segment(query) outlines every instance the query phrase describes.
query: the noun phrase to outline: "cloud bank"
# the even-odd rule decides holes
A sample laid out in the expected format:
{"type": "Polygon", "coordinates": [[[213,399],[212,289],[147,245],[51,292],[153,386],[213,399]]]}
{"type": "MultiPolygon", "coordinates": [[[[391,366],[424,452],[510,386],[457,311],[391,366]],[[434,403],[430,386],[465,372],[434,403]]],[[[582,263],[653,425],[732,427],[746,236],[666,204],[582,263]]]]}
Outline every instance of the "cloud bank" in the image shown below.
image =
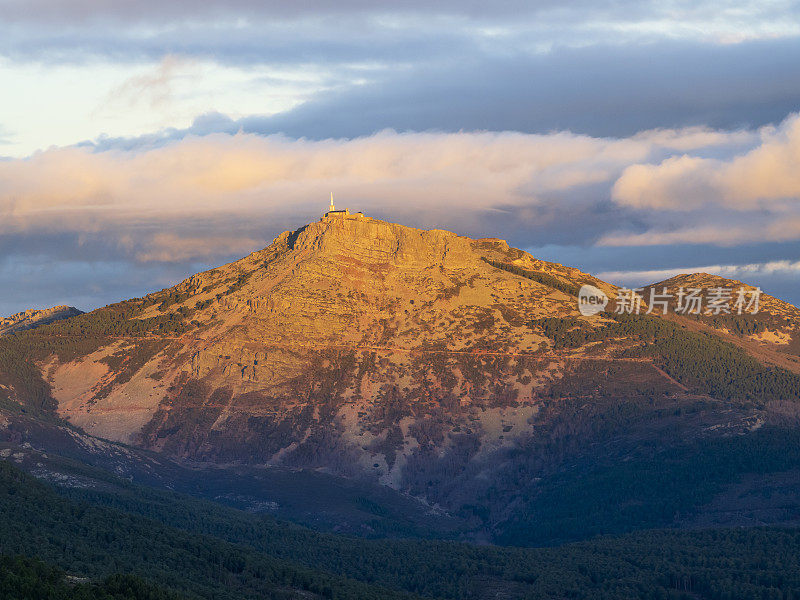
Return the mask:
{"type": "MultiPolygon", "coordinates": [[[[575,214],[617,209],[621,223],[642,209],[663,208],[630,201],[629,182],[638,171],[660,169],[675,159],[666,157],[726,153],[746,145],[756,146],[747,155],[730,157],[732,164],[770,149],[774,136],[789,135],[798,125],[794,117],[773,134],[746,131],[721,132],[700,128],[649,131],[627,138],[597,138],[565,132],[540,135],[516,133],[399,133],[388,131],[357,139],[310,140],[240,133],[191,136],[149,149],[96,151],[88,147],[53,148],[25,158],[0,162],[0,233],[6,235],[54,231],[90,235],[125,230],[119,241],[120,252],[150,260],[172,261],[167,253],[146,250],[151,242],[162,248],[176,247],[175,260],[201,257],[223,243],[223,237],[215,237],[217,244],[186,244],[182,238],[214,234],[219,222],[247,224],[259,219],[269,230],[271,223],[312,218],[323,208],[330,189],[346,204],[374,213],[415,218],[421,222],[474,231],[487,216],[535,229],[567,232],[575,214]]],[[[638,198],[650,198],[648,185],[657,194],[664,178],[655,173],[648,179],[639,175],[635,188],[638,198]]]]}
{"type": "MultiPolygon", "coordinates": [[[[6,265],[0,264],[0,282],[14,265],[63,261],[69,265],[114,264],[157,274],[155,280],[233,259],[266,245],[277,234],[315,219],[325,210],[329,191],[334,191],[339,204],[377,217],[422,227],[448,228],[467,235],[504,237],[519,247],[565,246],[625,249],[662,245],[732,248],[757,243],[800,244],[800,115],[792,115],[776,127],[727,131],[699,127],[653,130],[622,138],[595,137],[565,132],[526,134],[517,132],[401,133],[389,130],[361,138],[314,140],[244,133],[191,135],[145,148],[100,150],[89,146],[52,148],[23,159],[0,160],[0,249],[6,265]]],[[[97,295],[107,301],[108,288],[97,295]]]]}
{"type": "MultiPolygon", "coordinates": [[[[389,128],[399,131],[517,131],[539,133],[568,130],[595,136],[628,136],[645,129],[696,126],[731,129],[776,123],[800,108],[800,13],[795,2],[633,2],[471,2],[256,2],[248,0],[216,0],[212,2],[114,2],[42,0],[4,2],[0,24],[0,67],[8,65],[33,81],[24,96],[52,90],[39,82],[57,79],[60,68],[89,74],[73,88],[85,88],[85,96],[58,107],[67,122],[81,121],[85,139],[139,135],[161,127],[185,128],[195,116],[216,112],[231,118],[199,119],[188,133],[283,133],[292,137],[361,137],[389,128]],[[104,95],[140,85],[149,85],[151,101],[119,110],[101,126],[82,109],[104,95]],[[164,80],[169,59],[196,64],[199,83],[164,80]],[[127,85],[118,82],[122,72],[130,73],[127,85]]],[[[20,109],[17,156],[54,142],[28,113],[28,101],[20,109]]],[[[57,138],[62,145],[82,138],[57,138]]]]}
{"type": "MultiPolygon", "coordinates": [[[[318,218],[333,190],[339,202],[377,217],[423,227],[443,227],[474,236],[495,235],[550,259],[617,275],[708,265],[729,269],[800,261],[800,119],[800,12],[796,0],[669,1],[557,2],[553,0],[485,2],[361,0],[290,2],[244,0],[105,2],[94,0],[6,0],[0,12],[0,85],[5,91],[0,129],[0,289],[0,314],[65,301],[86,308],[141,293],[266,245],[278,233],[318,218]]],[[[763,268],[742,272],[772,286],[800,302],[795,270],[763,268]]]]}
{"type": "Polygon", "coordinates": [[[728,160],[711,159],[684,155],[668,159],[657,165],[635,165],[628,168],[614,186],[614,199],[631,206],[675,210],[684,210],[689,205],[703,202],[732,209],[745,210],[774,206],[781,200],[786,200],[788,210],[800,200],[800,118],[791,118],[778,128],[769,127],[761,130],[761,143],[751,151],[728,160]]]}
{"type": "Polygon", "coordinates": [[[752,149],[724,158],[711,158],[685,153],[667,158],[655,164],[635,164],[627,167],[612,188],[612,198],[618,205],[651,215],[649,229],[629,237],[612,234],[603,241],[610,244],[663,244],[704,240],[714,243],[733,245],[767,239],[774,241],[790,241],[800,238],[800,117],[792,116],[777,127],[765,127],[758,132],[759,141],[752,149]]]}

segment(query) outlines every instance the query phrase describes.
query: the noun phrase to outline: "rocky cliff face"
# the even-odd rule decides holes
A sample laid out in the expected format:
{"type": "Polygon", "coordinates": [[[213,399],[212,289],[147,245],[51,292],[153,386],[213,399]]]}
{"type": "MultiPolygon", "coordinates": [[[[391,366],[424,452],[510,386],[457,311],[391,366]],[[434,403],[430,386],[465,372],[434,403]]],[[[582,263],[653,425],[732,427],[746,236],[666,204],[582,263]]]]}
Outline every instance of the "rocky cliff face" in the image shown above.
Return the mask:
{"type": "MultiPolygon", "coordinates": [[[[617,289],[579,270],[538,260],[498,239],[469,239],[441,230],[423,231],[359,216],[332,216],[279,236],[269,247],[223,267],[195,275],[175,287],[109,307],[38,332],[35,341],[39,361],[60,415],[94,435],[137,445],[193,462],[240,463],[324,469],[345,476],[366,477],[435,502],[459,506],[480,494],[512,497],[523,479],[528,483],[566,456],[585,451],[611,427],[605,415],[624,401],[631,411],[625,435],[633,439],[679,407],[726,400],[685,368],[688,361],[674,360],[667,342],[655,340],[656,353],[642,350],[644,342],[665,332],[648,324],[620,322],[609,315],[585,318],[577,312],[577,288],[588,282],[614,297],[617,289]]],[[[745,431],[767,418],[763,403],[696,412],[691,418],[670,423],[672,434],[686,438],[708,431],[745,431]]],[[[744,354],[736,359],[753,371],[775,364],[800,371],[781,342],[747,331],[728,333],[744,354]]],[[[799,320],[788,305],[769,304],[788,320],[782,331],[793,340],[799,320]]],[[[719,324],[685,319],[674,331],[718,328],[719,324]]],[[[757,394],[761,391],[727,386],[724,394],[757,394]]],[[[704,338],[689,340],[703,353],[704,338]]]]}

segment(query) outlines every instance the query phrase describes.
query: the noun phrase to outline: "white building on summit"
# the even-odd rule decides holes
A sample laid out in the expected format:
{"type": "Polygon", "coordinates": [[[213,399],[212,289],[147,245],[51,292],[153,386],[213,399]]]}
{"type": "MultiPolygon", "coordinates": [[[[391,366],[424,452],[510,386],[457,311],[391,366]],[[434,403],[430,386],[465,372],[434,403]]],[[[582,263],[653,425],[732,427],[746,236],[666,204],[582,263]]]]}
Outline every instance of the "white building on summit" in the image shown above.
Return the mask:
{"type": "Polygon", "coordinates": [[[338,210],[335,208],[333,196],[333,192],[331,192],[329,211],[325,213],[324,218],[347,217],[361,219],[365,218],[363,212],[358,212],[351,214],[348,208],[338,210]]]}

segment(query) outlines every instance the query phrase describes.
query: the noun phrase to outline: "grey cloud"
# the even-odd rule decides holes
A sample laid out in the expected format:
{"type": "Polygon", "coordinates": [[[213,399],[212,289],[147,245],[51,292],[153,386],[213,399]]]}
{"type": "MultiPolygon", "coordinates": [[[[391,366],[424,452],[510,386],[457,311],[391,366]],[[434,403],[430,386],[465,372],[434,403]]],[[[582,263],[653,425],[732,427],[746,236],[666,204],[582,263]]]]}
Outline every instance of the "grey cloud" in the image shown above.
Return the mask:
{"type": "Polygon", "coordinates": [[[758,5],[742,0],[721,5],[717,2],[703,2],[675,1],[670,2],[618,0],[602,2],[579,0],[566,4],[557,0],[497,0],[490,3],[483,0],[407,0],[401,3],[390,0],[345,0],[337,2],[326,0],[310,0],[302,2],[286,2],[282,0],[210,0],[200,3],[190,0],[119,2],[104,2],[96,0],[7,0],[4,4],[4,19],[15,22],[88,22],[105,20],[131,22],[159,22],[190,19],[198,20],[225,17],[274,18],[294,18],[323,15],[369,14],[394,15],[456,15],[487,19],[551,14],[553,20],[595,19],[610,18],[636,20],[667,15],[689,18],[718,18],[727,11],[747,17],[785,15],[796,10],[796,3],[763,2],[758,5]]]}
{"type": "Polygon", "coordinates": [[[717,129],[755,126],[781,120],[787,113],[800,108],[800,39],[721,46],[688,44],[627,45],[558,50],[545,56],[487,60],[473,58],[442,67],[416,70],[413,74],[390,77],[371,85],[318,98],[280,116],[262,119],[245,119],[237,124],[246,130],[312,137],[350,137],[388,128],[399,130],[512,130],[528,132],[567,130],[594,135],[626,136],[642,129],[706,124],[717,129]]]}
{"type": "MultiPolygon", "coordinates": [[[[399,66],[424,62],[471,51],[475,43],[473,31],[455,25],[449,28],[429,23],[421,23],[413,27],[393,27],[355,16],[334,22],[323,19],[314,19],[300,23],[271,22],[252,24],[220,24],[184,23],[172,28],[160,28],[143,32],[133,29],[60,25],[54,26],[43,25],[34,29],[0,22],[0,54],[18,62],[30,61],[80,63],[102,60],[111,60],[121,63],[161,59],[166,53],[214,61],[221,64],[245,66],[251,65],[292,66],[311,68],[337,67],[349,75],[348,66],[357,63],[399,66]]],[[[360,64],[358,74],[369,74],[360,64]]]]}
{"type": "Polygon", "coordinates": [[[85,311],[120,300],[138,296],[170,286],[195,273],[227,263],[263,246],[277,234],[296,223],[265,221],[261,223],[222,218],[217,225],[185,218],[183,224],[152,223],[143,225],[118,226],[108,225],[102,231],[90,233],[50,230],[0,234],[0,317],[31,308],[41,308],[62,304],[73,305],[85,311]],[[146,253],[159,251],[153,244],[164,231],[187,238],[203,239],[208,247],[201,258],[194,256],[179,260],[175,254],[166,261],[136,259],[146,253]],[[213,244],[220,231],[236,231],[236,237],[250,241],[250,245],[231,252],[229,247],[213,244]]]}
{"type": "MultiPolygon", "coordinates": [[[[13,139],[13,132],[12,132],[1,124],[0,125],[0,146],[11,143],[13,139]]],[[[0,160],[4,160],[1,154],[0,156],[0,160]]]]}
{"type": "Polygon", "coordinates": [[[83,310],[89,310],[120,300],[140,296],[146,293],[169,286],[198,271],[214,265],[200,263],[186,264],[157,264],[132,266],[129,262],[98,259],[79,261],[64,260],[46,255],[9,256],[0,262],[0,286],[4,291],[0,299],[0,315],[8,315],[31,308],[43,308],[63,304],[75,306],[83,310]]]}
{"type": "Polygon", "coordinates": [[[582,47],[595,44],[683,39],[710,41],[756,39],[795,35],[800,31],[800,12],[796,3],[776,2],[716,2],[660,1],[569,2],[512,0],[505,2],[366,2],[296,2],[241,0],[194,2],[188,0],[125,2],[42,0],[6,0],[0,25],[0,53],[15,60],[82,61],[104,58],[118,61],[155,60],[168,53],[207,58],[226,64],[333,64],[383,61],[394,69],[429,63],[443,57],[457,59],[463,55],[538,52],[560,46],[582,47]]]}
{"type": "MultiPolygon", "coordinates": [[[[709,244],[676,244],[656,246],[614,247],[560,244],[541,244],[532,237],[523,247],[534,255],[547,260],[554,260],[575,266],[592,273],[607,271],[633,271],[664,270],[707,265],[731,265],[757,263],[766,263],[783,260],[800,260],[800,241],[778,243],[765,240],[760,243],[743,244],[735,247],[725,247],[709,244]]],[[[800,287],[793,293],[800,301],[800,287]]]]}
{"type": "Polygon", "coordinates": [[[99,149],[166,142],[191,134],[250,132],[261,134],[279,133],[312,139],[353,138],[389,128],[399,131],[518,131],[536,133],[563,130],[602,136],[626,136],[645,129],[705,125],[726,130],[778,122],[800,107],[800,38],[742,43],[728,46],[681,43],[606,46],[577,49],[562,48],[541,56],[519,55],[489,58],[472,54],[431,66],[421,66],[409,72],[382,73],[374,82],[320,94],[291,110],[272,116],[249,116],[235,121],[218,112],[200,116],[187,130],[171,130],[137,140],[105,139],[96,142],[99,149]]]}
{"type": "Polygon", "coordinates": [[[520,0],[495,2],[490,10],[485,3],[476,0],[432,3],[419,0],[405,1],[399,9],[396,2],[384,0],[350,0],[333,3],[326,0],[313,0],[302,2],[286,2],[279,0],[210,0],[199,4],[191,0],[174,0],[167,2],[144,0],[134,3],[125,2],[117,3],[99,2],[95,0],[9,0],[4,8],[4,14],[7,19],[22,22],[37,22],[64,19],[80,22],[103,19],[145,21],[228,16],[282,18],[324,14],[329,15],[356,13],[400,13],[418,11],[429,13],[488,14],[515,12],[534,12],[559,5],[554,1],[527,2],[520,0]]]}
{"type": "MultiPolygon", "coordinates": [[[[319,217],[332,187],[343,204],[382,219],[425,228],[444,228],[475,237],[502,237],[519,247],[579,247],[607,258],[592,268],[569,257],[548,257],[595,272],[632,269],[629,255],[656,256],[655,236],[680,235],[679,244],[662,244],[656,249],[695,246],[704,266],[711,259],[707,247],[720,245],[719,264],[754,263],[758,256],[749,240],[771,227],[788,225],[783,205],[765,206],[760,213],[701,206],[690,212],[631,206],[612,202],[611,187],[632,165],[659,164],[665,155],[712,155],[734,157],[764,148],[772,149],[771,138],[793,128],[800,118],[794,115],[774,130],[725,132],[702,128],[642,132],[628,138],[596,138],[562,132],[538,136],[523,133],[401,134],[388,131],[362,139],[314,141],[277,136],[210,134],[167,143],[160,137],[129,151],[104,152],[87,148],[55,148],[21,159],[0,163],[0,256],[11,257],[18,264],[62,262],[76,273],[69,297],[86,296],[90,281],[96,286],[96,296],[107,301],[126,290],[124,273],[131,273],[131,281],[143,281],[143,274],[190,274],[197,265],[220,264],[266,245],[278,232],[302,225],[319,217]],[[91,274],[94,263],[119,265],[121,275],[91,274]],[[596,248],[615,234],[624,246],[596,248]],[[744,241],[734,234],[740,230],[750,233],[744,241]],[[736,248],[745,248],[736,260],[736,248]]],[[[41,302],[39,276],[22,280],[12,294],[41,302]]],[[[787,228],[784,239],[796,244],[800,231],[787,228]]],[[[797,255],[789,243],[776,258],[786,259],[797,255]]],[[[788,147],[779,144],[775,149],[791,161],[788,147]]],[[[210,117],[206,126],[219,126],[210,117]]]]}

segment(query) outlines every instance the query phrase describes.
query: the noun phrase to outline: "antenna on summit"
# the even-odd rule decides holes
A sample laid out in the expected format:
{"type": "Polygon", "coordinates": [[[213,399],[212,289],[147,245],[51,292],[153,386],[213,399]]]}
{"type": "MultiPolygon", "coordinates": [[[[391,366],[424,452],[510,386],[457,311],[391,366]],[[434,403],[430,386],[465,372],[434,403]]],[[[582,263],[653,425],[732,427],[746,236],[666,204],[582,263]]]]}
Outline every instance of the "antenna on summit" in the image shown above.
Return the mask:
{"type": "Polygon", "coordinates": [[[347,208],[336,210],[334,202],[334,195],[331,191],[329,211],[325,213],[322,219],[328,221],[331,219],[350,219],[354,218],[358,220],[363,220],[367,218],[362,214],[364,213],[359,212],[351,214],[347,208]]]}

